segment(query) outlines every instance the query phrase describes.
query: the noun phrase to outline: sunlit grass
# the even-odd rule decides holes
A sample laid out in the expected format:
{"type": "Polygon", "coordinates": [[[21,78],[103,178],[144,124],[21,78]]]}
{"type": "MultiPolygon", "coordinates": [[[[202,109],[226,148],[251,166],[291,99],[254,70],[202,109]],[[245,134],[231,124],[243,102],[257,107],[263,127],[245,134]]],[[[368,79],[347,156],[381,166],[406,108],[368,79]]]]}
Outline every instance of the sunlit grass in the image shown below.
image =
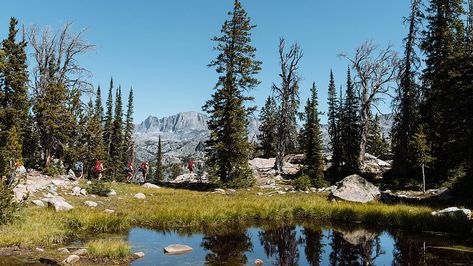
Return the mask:
{"type": "Polygon", "coordinates": [[[50,246],[76,238],[86,238],[90,234],[113,233],[121,233],[134,226],[168,229],[176,229],[185,228],[199,230],[211,226],[223,225],[227,223],[250,223],[263,221],[280,222],[314,221],[321,223],[337,222],[360,223],[369,225],[397,227],[419,231],[442,231],[471,233],[471,222],[464,220],[460,220],[453,217],[435,217],[431,215],[432,208],[401,205],[387,205],[379,203],[358,204],[354,203],[328,201],[326,195],[313,193],[293,193],[258,196],[256,188],[251,191],[242,190],[230,195],[223,195],[206,192],[164,188],[158,189],[146,189],[137,185],[121,184],[111,184],[119,195],[108,198],[104,197],[93,198],[89,195],[84,197],[65,196],[66,200],[76,207],[71,211],[58,213],[51,209],[43,209],[36,207],[28,207],[24,212],[22,220],[10,225],[0,226],[0,246],[9,246],[16,245],[30,247],[37,245],[50,246]],[[85,200],[93,200],[99,202],[98,207],[92,209],[83,205],[85,200]],[[143,200],[134,199],[133,195],[142,191],[147,197],[143,200]],[[113,214],[104,213],[104,209],[112,209],[117,212],[113,214]]]}
{"type": "Polygon", "coordinates": [[[90,241],[87,245],[88,255],[93,258],[99,258],[118,259],[122,259],[126,257],[130,254],[130,245],[126,242],[120,239],[108,239],[104,240],[100,238],[99,240],[94,240],[90,241]]]}

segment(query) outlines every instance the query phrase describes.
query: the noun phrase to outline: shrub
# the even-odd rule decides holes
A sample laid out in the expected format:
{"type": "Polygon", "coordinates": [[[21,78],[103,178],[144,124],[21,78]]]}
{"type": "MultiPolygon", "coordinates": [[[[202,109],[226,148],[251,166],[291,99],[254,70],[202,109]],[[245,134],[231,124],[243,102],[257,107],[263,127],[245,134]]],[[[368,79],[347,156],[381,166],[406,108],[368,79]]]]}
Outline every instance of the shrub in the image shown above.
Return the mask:
{"type": "Polygon", "coordinates": [[[64,170],[52,164],[47,167],[43,168],[43,174],[50,176],[57,176],[63,174],[64,174],[64,170]]]}
{"type": "Polygon", "coordinates": [[[310,188],[311,186],[311,180],[309,176],[305,175],[301,175],[301,176],[296,179],[295,179],[293,184],[295,189],[298,190],[306,190],[310,188]]]}
{"type": "Polygon", "coordinates": [[[130,245],[126,242],[120,239],[108,239],[106,240],[100,239],[98,240],[94,240],[88,243],[87,246],[88,253],[91,257],[98,258],[120,259],[124,258],[130,254],[130,245]]]}
{"type": "Polygon", "coordinates": [[[97,180],[92,182],[87,189],[88,194],[92,194],[100,196],[107,196],[108,193],[111,192],[111,189],[109,185],[102,181],[97,180]]]}
{"type": "Polygon", "coordinates": [[[21,204],[16,202],[14,198],[13,192],[11,186],[7,186],[4,182],[0,181],[0,224],[4,224],[11,223],[14,219],[18,217],[18,212],[21,206],[21,204]]]}

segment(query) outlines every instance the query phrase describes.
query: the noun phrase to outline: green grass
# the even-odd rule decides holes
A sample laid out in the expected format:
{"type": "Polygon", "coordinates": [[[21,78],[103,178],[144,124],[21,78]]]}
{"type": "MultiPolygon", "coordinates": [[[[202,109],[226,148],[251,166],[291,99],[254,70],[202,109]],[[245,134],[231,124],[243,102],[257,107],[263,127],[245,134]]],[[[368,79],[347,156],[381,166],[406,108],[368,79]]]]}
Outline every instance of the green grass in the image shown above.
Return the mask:
{"type": "Polygon", "coordinates": [[[130,254],[130,246],[127,242],[120,239],[108,239],[104,240],[100,239],[98,240],[94,240],[90,241],[87,245],[88,255],[93,258],[99,258],[118,259],[122,259],[126,257],[130,254]]]}
{"type": "Polygon", "coordinates": [[[92,235],[107,233],[122,233],[132,227],[144,227],[166,229],[202,230],[205,228],[233,223],[285,222],[316,221],[320,223],[342,222],[351,223],[355,222],[370,225],[396,227],[419,231],[444,231],[471,234],[472,222],[451,217],[432,217],[431,208],[400,205],[387,205],[379,203],[358,204],[354,203],[328,201],[326,195],[313,193],[288,193],[283,195],[261,196],[255,194],[259,191],[255,189],[251,191],[241,190],[232,195],[224,195],[186,190],[168,189],[146,189],[136,185],[122,184],[110,184],[117,192],[118,196],[93,198],[89,195],[84,197],[64,196],[75,207],[72,211],[56,213],[51,209],[46,209],[30,206],[23,211],[21,220],[10,225],[0,226],[0,246],[9,246],[34,247],[38,245],[49,247],[74,239],[87,239],[92,235]],[[85,200],[102,201],[98,207],[92,209],[83,205],[85,200]],[[145,200],[134,199],[133,195],[142,191],[146,196],[145,200]],[[104,208],[116,210],[114,214],[103,213],[104,208]]]}

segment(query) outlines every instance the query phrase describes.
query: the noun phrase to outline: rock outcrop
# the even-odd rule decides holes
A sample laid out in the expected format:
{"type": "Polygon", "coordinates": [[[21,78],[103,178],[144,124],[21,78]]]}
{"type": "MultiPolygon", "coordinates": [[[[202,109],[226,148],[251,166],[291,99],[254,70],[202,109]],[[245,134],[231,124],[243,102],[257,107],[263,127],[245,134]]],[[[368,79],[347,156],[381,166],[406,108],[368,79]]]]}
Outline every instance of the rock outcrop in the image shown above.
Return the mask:
{"type": "Polygon", "coordinates": [[[432,215],[435,216],[449,216],[461,218],[470,219],[471,217],[471,210],[469,209],[454,207],[450,207],[441,210],[432,212],[432,215]]]}
{"type": "Polygon", "coordinates": [[[48,206],[52,207],[57,211],[55,212],[64,211],[68,211],[74,208],[73,207],[73,206],[66,202],[64,198],[57,196],[58,197],[48,198],[44,198],[40,200],[47,204],[48,206]]]}
{"type": "Polygon", "coordinates": [[[164,250],[165,254],[172,255],[182,254],[190,252],[193,250],[190,246],[177,244],[173,244],[175,245],[170,245],[165,247],[164,250]]]}
{"type": "Polygon", "coordinates": [[[345,177],[344,179],[337,183],[337,189],[330,194],[331,197],[337,199],[353,202],[365,203],[376,200],[380,198],[381,193],[378,187],[377,187],[360,176],[355,174],[345,177]]]}

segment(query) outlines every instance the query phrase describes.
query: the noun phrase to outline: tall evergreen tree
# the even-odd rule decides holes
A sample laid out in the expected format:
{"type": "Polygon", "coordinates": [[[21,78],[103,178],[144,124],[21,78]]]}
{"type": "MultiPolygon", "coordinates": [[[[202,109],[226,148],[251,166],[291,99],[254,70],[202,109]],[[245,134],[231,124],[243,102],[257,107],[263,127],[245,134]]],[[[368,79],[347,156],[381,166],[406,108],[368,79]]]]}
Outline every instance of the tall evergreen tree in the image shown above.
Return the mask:
{"type": "Polygon", "coordinates": [[[254,109],[245,106],[245,102],[253,100],[253,97],[248,96],[244,93],[256,86],[260,83],[254,76],[260,71],[261,62],[254,59],[256,50],[251,44],[251,31],[255,26],[251,24],[249,17],[239,1],[235,0],[233,11],[229,13],[230,19],[226,21],[221,28],[222,36],[212,38],[217,44],[215,48],[220,54],[208,66],[216,68],[219,78],[216,86],[216,90],[211,99],[203,106],[203,110],[210,114],[208,126],[211,133],[207,145],[208,166],[210,167],[212,175],[219,178],[227,186],[243,186],[251,184],[253,180],[252,173],[248,165],[251,149],[247,133],[248,116],[254,109]]]}
{"type": "Polygon", "coordinates": [[[125,123],[124,142],[124,161],[133,163],[134,159],[134,146],[133,133],[134,129],[133,116],[133,90],[131,87],[128,98],[127,111],[125,123]]]}
{"type": "Polygon", "coordinates": [[[159,137],[158,144],[158,148],[156,156],[156,163],[155,176],[154,174],[155,181],[157,181],[159,182],[164,180],[164,169],[162,159],[162,146],[161,137],[159,137]]]}
{"type": "Polygon", "coordinates": [[[107,153],[107,163],[111,163],[111,143],[112,139],[113,123],[114,118],[113,115],[113,96],[112,92],[114,87],[113,82],[113,78],[111,78],[107,101],[106,102],[106,111],[104,119],[104,130],[103,135],[105,148],[107,153]]]}
{"type": "Polygon", "coordinates": [[[302,135],[304,139],[305,167],[306,172],[312,180],[312,184],[316,186],[321,186],[324,182],[324,161],[322,152],[323,146],[322,138],[320,128],[320,124],[318,108],[318,101],[317,90],[314,82],[311,89],[311,97],[307,101],[304,117],[305,123],[303,133],[302,135]]]}
{"type": "Polygon", "coordinates": [[[379,156],[384,155],[389,152],[389,145],[387,142],[386,138],[381,130],[380,119],[378,115],[379,114],[376,114],[374,119],[372,119],[372,122],[368,136],[367,143],[366,152],[378,157],[379,156]]]}
{"type": "Polygon", "coordinates": [[[359,156],[360,129],[359,112],[359,102],[356,96],[350,73],[350,69],[348,67],[346,91],[344,103],[341,116],[340,127],[341,137],[340,141],[342,146],[342,172],[346,174],[351,174],[359,172],[360,165],[359,156]]]}
{"type": "Polygon", "coordinates": [[[264,106],[261,110],[259,118],[261,124],[259,128],[260,132],[259,138],[261,142],[261,147],[263,154],[263,158],[268,158],[276,156],[277,130],[278,120],[278,112],[276,102],[273,96],[268,96],[264,106]]]}
{"type": "MultiPolygon", "coordinates": [[[[421,46],[426,56],[423,77],[425,100],[421,110],[424,122],[429,127],[425,129],[432,144],[432,154],[436,159],[433,166],[437,177],[441,178],[448,177],[448,171],[462,165],[467,156],[464,149],[468,130],[465,126],[466,111],[469,110],[468,103],[464,100],[469,98],[467,93],[462,89],[465,67],[464,63],[465,53],[464,44],[465,36],[464,31],[465,27],[462,18],[464,13],[462,0],[431,0],[427,9],[427,26],[421,46]]],[[[471,79],[465,83],[471,83],[471,79]]]]}
{"type": "Polygon", "coordinates": [[[113,123],[111,139],[110,152],[111,163],[109,165],[111,177],[118,181],[121,181],[123,177],[123,172],[120,170],[124,169],[125,163],[123,159],[124,149],[123,114],[122,102],[121,91],[121,87],[119,86],[116,91],[115,106],[114,118],[113,123]]]}
{"type": "Polygon", "coordinates": [[[332,167],[336,172],[340,171],[341,159],[341,154],[342,148],[340,144],[340,134],[341,134],[339,126],[339,111],[342,104],[337,97],[336,88],[334,77],[332,71],[330,71],[330,78],[328,92],[328,131],[330,138],[330,146],[332,153],[332,167]]]}
{"type": "Polygon", "coordinates": [[[17,27],[18,21],[12,17],[10,21],[9,33],[7,39],[2,41],[0,60],[0,88],[0,104],[1,108],[0,115],[0,149],[2,149],[0,156],[5,157],[10,157],[6,155],[11,152],[6,150],[8,139],[13,136],[17,139],[13,142],[19,144],[18,148],[20,149],[19,155],[16,159],[22,162],[22,147],[24,134],[27,127],[28,117],[28,113],[30,105],[28,97],[28,77],[26,49],[26,44],[25,40],[17,42],[16,37],[18,32],[17,27]]]}
{"type": "Polygon", "coordinates": [[[410,153],[409,138],[413,135],[416,125],[419,121],[419,115],[418,111],[419,107],[419,89],[416,82],[417,69],[420,61],[416,53],[415,47],[418,40],[418,36],[419,26],[422,15],[420,11],[421,0],[411,0],[411,13],[408,19],[409,27],[409,32],[405,42],[405,49],[404,56],[400,71],[400,84],[395,109],[395,114],[392,132],[393,137],[392,144],[393,142],[394,159],[393,168],[396,175],[402,177],[412,172],[413,166],[409,164],[410,153]]]}

